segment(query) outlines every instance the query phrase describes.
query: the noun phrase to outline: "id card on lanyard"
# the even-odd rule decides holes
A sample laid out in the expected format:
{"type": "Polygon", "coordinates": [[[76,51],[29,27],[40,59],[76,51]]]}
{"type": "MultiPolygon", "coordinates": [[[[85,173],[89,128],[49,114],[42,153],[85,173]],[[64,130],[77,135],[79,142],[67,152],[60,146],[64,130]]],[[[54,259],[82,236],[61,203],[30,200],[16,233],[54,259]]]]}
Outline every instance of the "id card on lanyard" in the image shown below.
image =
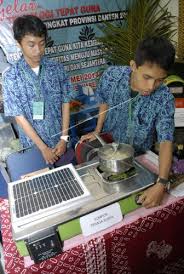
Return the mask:
{"type": "Polygon", "coordinates": [[[33,120],[43,120],[44,118],[44,101],[40,101],[42,100],[38,101],[34,101],[33,104],[33,120]]]}

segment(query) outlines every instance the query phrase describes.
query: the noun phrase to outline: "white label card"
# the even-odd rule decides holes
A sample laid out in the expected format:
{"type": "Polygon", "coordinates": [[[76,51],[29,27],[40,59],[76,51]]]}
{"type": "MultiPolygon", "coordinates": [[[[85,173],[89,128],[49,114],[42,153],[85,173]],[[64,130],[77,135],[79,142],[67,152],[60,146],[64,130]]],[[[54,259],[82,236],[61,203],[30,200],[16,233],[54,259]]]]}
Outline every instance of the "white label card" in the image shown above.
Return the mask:
{"type": "Polygon", "coordinates": [[[107,206],[101,209],[95,211],[84,216],[80,218],[80,225],[84,236],[88,236],[95,233],[105,229],[121,221],[123,219],[121,209],[119,203],[114,203],[114,204],[107,206]]]}
{"type": "Polygon", "coordinates": [[[40,120],[44,119],[44,102],[42,101],[36,101],[34,102],[33,103],[33,120],[40,120]]]}

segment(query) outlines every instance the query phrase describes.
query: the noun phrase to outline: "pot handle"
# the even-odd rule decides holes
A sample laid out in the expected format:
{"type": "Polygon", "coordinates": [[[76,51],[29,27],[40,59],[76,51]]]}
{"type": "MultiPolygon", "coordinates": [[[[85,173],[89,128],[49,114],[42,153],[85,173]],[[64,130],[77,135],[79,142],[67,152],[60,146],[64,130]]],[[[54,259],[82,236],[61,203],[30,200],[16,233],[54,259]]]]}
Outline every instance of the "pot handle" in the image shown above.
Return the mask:
{"type": "Polygon", "coordinates": [[[94,135],[98,140],[101,144],[103,146],[107,145],[106,144],[106,143],[97,133],[93,132],[94,135]]]}

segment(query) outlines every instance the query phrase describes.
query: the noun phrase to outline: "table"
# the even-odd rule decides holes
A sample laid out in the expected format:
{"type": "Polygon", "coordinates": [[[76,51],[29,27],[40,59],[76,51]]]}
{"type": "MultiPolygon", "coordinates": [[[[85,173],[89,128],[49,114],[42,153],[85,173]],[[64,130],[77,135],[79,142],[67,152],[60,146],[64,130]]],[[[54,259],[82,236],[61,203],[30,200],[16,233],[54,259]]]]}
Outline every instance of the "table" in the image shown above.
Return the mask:
{"type": "Polygon", "coordinates": [[[122,221],[114,226],[104,231],[88,237],[83,237],[81,234],[65,242],[65,251],[61,254],[53,258],[47,260],[39,264],[35,264],[27,268],[24,267],[24,259],[19,256],[12,238],[8,204],[8,200],[1,200],[0,206],[1,206],[2,231],[6,273],[9,274],[30,274],[34,273],[45,274],[57,274],[61,273],[66,274],[142,274],[165,274],[163,273],[175,274],[184,273],[184,239],[183,235],[184,231],[184,197],[180,198],[175,198],[170,195],[166,195],[164,201],[164,205],[151,209],[140,208],[126,215],[122,221]]]}

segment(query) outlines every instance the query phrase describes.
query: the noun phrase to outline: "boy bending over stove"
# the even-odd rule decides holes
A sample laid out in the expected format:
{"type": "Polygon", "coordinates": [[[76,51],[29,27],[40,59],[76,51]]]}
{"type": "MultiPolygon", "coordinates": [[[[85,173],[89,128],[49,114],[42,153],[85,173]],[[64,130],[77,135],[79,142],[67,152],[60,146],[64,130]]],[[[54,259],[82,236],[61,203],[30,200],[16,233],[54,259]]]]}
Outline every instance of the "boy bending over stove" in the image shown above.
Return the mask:
{"type": "MultiPolygon", "coordinates": [[[[143,206],[148,208],[160,205],[166,188],[168,183],[168,178],[171,166],[172,158],[172,145],[174,129],[174,113],[175,109],[173,96],[163,82],[166,77],[168,72],[174,63],[175,57],[175,50],[172,44],[166,39],[162,37],[151,37],[145,39],[139,43],[135,55],[135,59],[130,61],[130,66],[111,66],[105,71],[101,78],[96,92],[99,103],[99,114],[95,133],[100,133],[101,131],[110,132],[117,143],[129,143],[133,146],[137,154],[143,153],[151,148],[154,142],[155,132],[159,146],[159,175],[157,180],[154,185],[149,188],[141,195],[139,199],[143,206]]],[[[95,139],[93,132],[81,137],[81,141],[95,139]]]]}

